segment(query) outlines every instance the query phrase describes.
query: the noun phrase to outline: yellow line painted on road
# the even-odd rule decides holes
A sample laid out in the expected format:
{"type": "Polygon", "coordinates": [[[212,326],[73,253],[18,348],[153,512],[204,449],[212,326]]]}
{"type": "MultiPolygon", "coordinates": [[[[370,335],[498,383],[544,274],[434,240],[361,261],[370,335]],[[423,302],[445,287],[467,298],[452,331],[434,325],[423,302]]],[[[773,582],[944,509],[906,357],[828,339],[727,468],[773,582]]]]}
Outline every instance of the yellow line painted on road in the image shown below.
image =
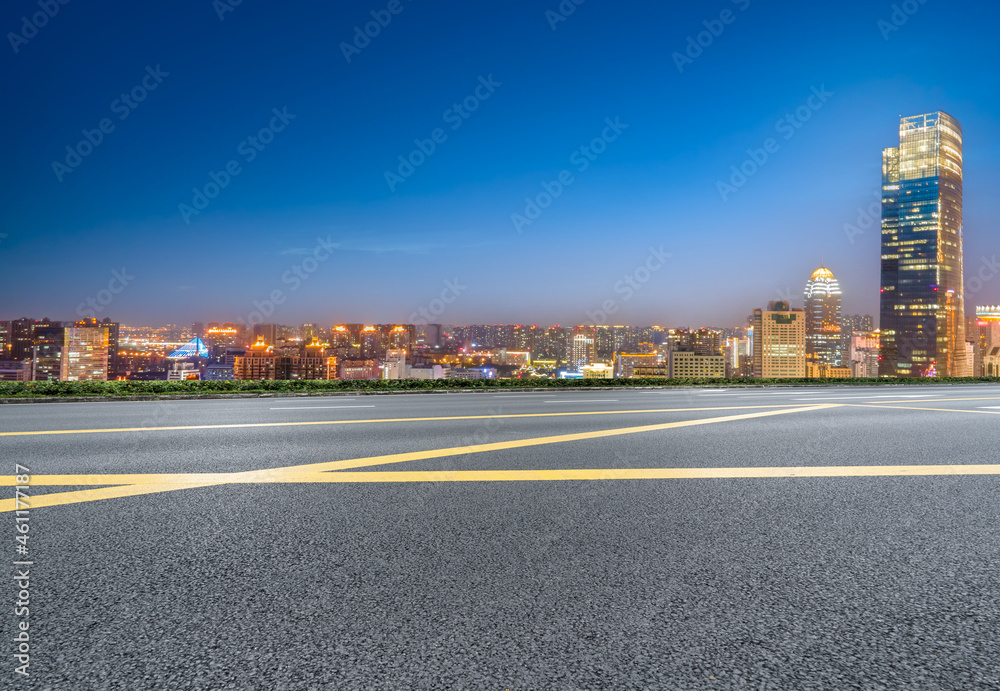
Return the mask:
{"type": "MultiPolygon", "coordinates": [[[[190,480],[186,483],[166,484],[138,484],[45,494],[30,494],[30,486],[28,490],[29,496],[21,500],[21,506],[16,506],[16,499],[0,500],[0,513],[13,511],[17,509],[33,509],[114,498],[133,496],[219,485],[224,483],[207,481],[203,482],[190,480]]],[[[188,476],[193,478],[198,476],[188,476]]]]}
{"type": "Polygon", "coordinates": [[[1000,475],[1000,465],[924,465],[920,466],[848,466],[780,467],[696,468],[582,469],[445,471],[349,472],[294,475],[274,482],[299,483],[352,483],[435,482],[620,480],[651,479],[696,479],[858,477],[964,475],[1000,475]]]}
{"type": "MultiPolygon", "coordinates": [[[[946,409],[911,406],[895,406],[875,404],[845,404],[846,406],[857,407],[885,408],[892,409],[919,410],[943,412],[978,413],[995,415],[1000,414],[1000,411],[993,411],[973,409],[946,409]]],[[[930,403],[936,403],[939,401],[927,401],[930,403]]]]}
{"type": "Polygon", "coordinates": [[[923,400],[906,399],[902,400],[878,401],[872,401],[868,403],[848,404],[849,405],[873,405],[897,403],[920,403],[924,402],[929,403],[954,402],[963,401],[996,400],[1000,400],[1000,397],[972,397],[968,398],[958,398],[948,399],[930,398],[923,400]]]}
{"type": "MultiPolygon", "coordinates": [[[[862,477],[980,476],[1000,475],[1000,465],[923,465],[919,466],[828,466],[804,467],[685,468],[593,469],[442,471],[354,472],[291,474],[255,480],[255,484],[328,484],[456,482],[584,481],[695,479],[813,478],[862,477]]],[[[158,493],[244,482],[189,481],[175,484],[140,484],[31,496],[21,508],[40,508],[107,499],[158,493]]],[[[0,501],[0,512],[14,511],[14,499],[0,501]]]]}
{"type": "MultiPolygon", "coordinates": [[[[83,502],[122,496],[131,496],[226,484],[284,482],[299,476],[307,476],[330,471],[493,451],[656,431],[668,429],[836,408],[839,404],[823,404],[761,412],[598,431],[535,438],[354,459],[233,473],[193,474],[166,475],[162,474],[138,475],[65,475],[55,476],[70,486],[118,484],[122,486],[33,496],[27,501],[32,508],[83,502]]],[[[31,484],[51,486],[55,484],[44,475],[31,475],[31,484]]],[[[0,500],[0,513],[15,510],[15,499],[0,500]]],[[[9,476],[0,477],[0,484],[12,486],[16,478],[9,476]]]]}
{"type": "MultiPolygon", "coordinates": [[[[109,474],[61,475],[57,474],[47,475],[30,475],[30,486],[100,486],[150,484],[164,485],[187,484],[192,482],[227,483],[231,482],[241,473],[199,473],[177,474],[109,474]]],[[[0,476],[0,486],[14,486],[16,477],[11,475],[0,476]]]]}

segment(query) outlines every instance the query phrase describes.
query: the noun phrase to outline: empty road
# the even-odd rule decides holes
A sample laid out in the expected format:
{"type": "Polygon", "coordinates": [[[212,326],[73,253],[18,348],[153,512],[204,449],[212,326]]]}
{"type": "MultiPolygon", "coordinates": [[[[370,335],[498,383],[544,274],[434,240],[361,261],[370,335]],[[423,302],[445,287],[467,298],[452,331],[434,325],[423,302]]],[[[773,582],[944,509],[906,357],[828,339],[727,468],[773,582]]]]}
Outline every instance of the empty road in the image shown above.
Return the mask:
{"type": "Polygon", "coordinates": [[[0,446],[8,497],[0,500],[0,536],[6,534],[9,569],[30,569],[30,613],[14,614],[20,587],[9,581],[0,688],[80,689],[1000,689],[1000,386],[929,386],[499,392],[172,401],[0,405],[0,446]],[[18,626],[30,621],[30,677],[16,673],[18,626]],[[31,530],[19,541],[14,487],[19,483],[31,530]]]}

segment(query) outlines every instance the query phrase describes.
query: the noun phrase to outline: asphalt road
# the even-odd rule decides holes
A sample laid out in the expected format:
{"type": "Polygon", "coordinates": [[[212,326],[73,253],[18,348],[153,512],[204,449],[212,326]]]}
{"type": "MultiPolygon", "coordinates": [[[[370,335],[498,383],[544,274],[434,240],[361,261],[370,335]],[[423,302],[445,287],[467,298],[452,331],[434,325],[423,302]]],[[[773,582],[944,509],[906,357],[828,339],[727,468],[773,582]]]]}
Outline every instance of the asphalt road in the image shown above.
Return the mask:
{"type": "Polygon", "coordinates": [[[18,588],[8,581],[0,688],[57,689],[1000,689],[1000,466],[1000,386],[973,385],[862,388],[581,391],[0,405],[0,445],[7,496],[13,496],[15,462],[30,468],[29,554],[18,557],[12,500],[0,500],[0,537],[6,533],[8,561],[30,559],[30,615],[14,616],[18,588]],[[17,625],[30,620],[30,678],[15,673],[17,625]]]}

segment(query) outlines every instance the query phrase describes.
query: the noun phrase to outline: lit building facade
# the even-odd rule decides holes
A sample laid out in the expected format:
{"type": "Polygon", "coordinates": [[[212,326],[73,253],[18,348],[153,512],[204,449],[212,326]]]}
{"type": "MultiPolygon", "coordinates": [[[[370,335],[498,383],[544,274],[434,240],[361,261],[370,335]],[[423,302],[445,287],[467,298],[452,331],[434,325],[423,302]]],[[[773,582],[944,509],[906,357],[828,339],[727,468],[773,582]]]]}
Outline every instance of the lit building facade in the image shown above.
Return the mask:
{"type": "Polygon", "coordinates": [[[636,367],[657,367],[660,363],[659,355],[655,353],[634,353],[616,352],[614,355],[614,376],[618,378],[629,378],[635,376],[634,372],[636,367]]]}
{"type": "Polygon", "coordinates": [[[807,378],[849,378],[853,375],[850,367],[833,366],[823,363],[811,361],[807,361],[806,366],[806,374],[807,378]]]}
{"type": "Polygon", "coordinates": [[[963,280],[963,182],[962,129],[955,118],[941,111],[901,118],[899,146],[883,150],[882,192],[880,329],[881,333],[880,376],[914,377],[925,376],[965,376],[966,362],[963,280]]]}
{"type": "Polygon", "coordinates": [[[805,287],[806,351],[807,361],[839,368],[842,362],[841,288],[833,273],[825,267],[820,267],[812,273],[805,287]]]}
{"type": "Polygon", "coordinates": [[[32,381],[60,381],[62,361],[62,353],[65,343],[65,329],[60,326],[47,325],[43,326],[39,325],[34,330],[33,350],[29,356],[32,362],[32,381]]]}
{"type": "Polygon", "coordinates": [[[804,378],[806,374],[806,344],[805,313],[803,309],[789,307],[788,302],[772,301],[765,310],[755,308],[753,316],[753,357],[755,378],[804,378]]]}
{"type": "Polygon", "coordinates": [[[686,350],[682,351],[670,351],[668,357],[668,370],[670,378],[725,378],[726,372],[725,359],[723,355],[709,355],[686,350]]]}
{"type": "Polygon", "coordinates": [[[857,332],[852,334],[849,342],[848,363],[853,377],[866,378],[878,378],[880,345],[879,332],[869,332],[857,332]]]}
{"type": "Polygon", "coordinates": [[[328,367],[328,360],[321,347],[311,345],[302,348],[299,355],[277,353],[272,346],[268,346],[262,335],[254,345],[247,349],[243,356],[235,356],[233,366],[233,378],[237,380],[321,380],[329,378],[328,367]]]}
{"type": "Polygon", "coordinates": [[[976,315],[983,371],[983,376],[1000,377],[1000,305],[976,307],[976,315]]]}
{"type": "Polygon", "coordinates": [[[0,381],[31,381],[31,360],[20,361],[0,360],[0,381]]]}
{"type": "Polygon", "coordinates": [[[581,330],[574,334],[572,341],[571,365],[578,369],[588,364],[592,364],[595,358],[595,346],[594,335],[592,331],[588,329],[586,330],[581,330]]]}
{"type": "Polygon", "coordinates": [[[62,381],[106,381],[108,377],[109,343],[109,330],[106,325],[92,323],[78,322],[74,326],[65,328],[65,345],[63,349],[60,376],[62,381]]]}
{"type": "Polygon", "coordinates": [[[584,379],[612,379],[614,370],[612,366],[607,364],[599,363],[581,367],[581,373],[584,379]]]}

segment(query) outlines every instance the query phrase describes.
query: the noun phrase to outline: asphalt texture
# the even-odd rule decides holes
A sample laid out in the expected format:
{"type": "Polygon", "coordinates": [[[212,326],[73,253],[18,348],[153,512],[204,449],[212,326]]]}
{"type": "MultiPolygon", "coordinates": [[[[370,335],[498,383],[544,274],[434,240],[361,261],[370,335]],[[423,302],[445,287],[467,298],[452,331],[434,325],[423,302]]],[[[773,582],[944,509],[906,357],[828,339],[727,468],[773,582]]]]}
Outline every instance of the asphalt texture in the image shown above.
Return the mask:
{"type": "MultiPolygon", "coordinates": [[[[234,483],[31,508],[30,678],[15,673],[16,587],[8,586],[0,689],[518,689],[1000,689],[1000,475],[504,481],[234,483]]],[[[426,458],[357,469],[384,472],[416,471],[1000,464],[1000,386],[971,385],[855,388],[625,390],[10,405],[0,406],[0,432],[74,430],[69,434],[0,436],[3,463],[25,465],[34,479],[48,475],[229,473],[782,410],[794,412],[690,426],[426,458]],[[193,427],[203,428],[78,433],[88,429],[193,427]],[[358,424],[273,426],[278,423],[359,420],[358,424]],[[480,419],[406,421],[412,418],[469,417],[480,419]],[[605,415],[549,415],[606,411],[605,415]]],[[[30,487],[33,497],[87,489],[86,484],[30,487]]],[[[0,512],[13,562],[16,518],[0,512]]]]}

